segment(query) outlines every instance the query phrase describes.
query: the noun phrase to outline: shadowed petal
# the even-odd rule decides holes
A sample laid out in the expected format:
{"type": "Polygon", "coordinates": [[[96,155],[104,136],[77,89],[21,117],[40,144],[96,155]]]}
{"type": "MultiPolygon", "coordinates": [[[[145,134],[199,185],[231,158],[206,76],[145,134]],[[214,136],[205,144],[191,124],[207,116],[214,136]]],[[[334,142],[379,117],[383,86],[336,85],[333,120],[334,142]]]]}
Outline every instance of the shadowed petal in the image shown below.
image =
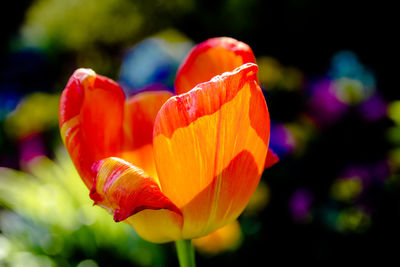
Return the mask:
{"type": "Polygon", "coordinates": [[[152,91],[150,92],[143,92],[130,97],[125,104],[124,129],[125,134],[124,147],[123,153],[120,157],[127,161],[144,170],[147,174],[156,179],[157,178],[157,174],[154,161],[152,141],[153,143],[153,129],[156,116],[161,107],[172,95],[172,93],[165,91],[152,91]]]}
{"type": "Polygon", "coordinates": [[[225,72],[232,71],[236,68],[246,63],[255,63],[255,57],[250,47],[244,43],[228,37],[219,37],[217,38],[212,38],[195,46],[181,65],[177,73],[175,84],[175,89],[177,94],[182,94],[194,88],[197,84],[209,81],[213,77],[221,74],[225,72]]]}
{"type": "Polygon", "coordinates": [[[269,168],[273,166],[274,165],[279,162],[279,158],[276,153],[275,154],[273,150],[269,148],[268,151],[267,156],[265,162],[265,168],[269,168]]]}

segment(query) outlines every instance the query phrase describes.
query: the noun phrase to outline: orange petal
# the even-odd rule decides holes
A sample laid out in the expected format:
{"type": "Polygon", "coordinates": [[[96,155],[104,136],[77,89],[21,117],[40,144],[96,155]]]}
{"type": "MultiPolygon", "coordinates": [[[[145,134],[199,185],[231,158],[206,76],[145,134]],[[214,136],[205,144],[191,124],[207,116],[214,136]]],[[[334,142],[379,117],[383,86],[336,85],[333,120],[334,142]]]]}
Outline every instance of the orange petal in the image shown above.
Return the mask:
{"type": "Polygon", "coordinates": [[[272,149],[268,149],[267,158],[266,156],[265,164],[265,168],[269,168],[273,166],[274,165],[279,162],[279,158],[274,152],[272,149]]]}
{"type": "Polygon", "coordinates": [[[118,84],[107,78],[97,74],[93,71],[89,69],[79,69],[74,72],[61,96],[60,102],[59,119],[61,135],[68,151],[77,169],[85,183],[89,188],[92,186],[94,177],[91,174],[90,169],[93,163],[103,158],[113,156],[121,151],[123,135],[122,125],[123,119],[123,106],[125,99],[124,93],[118,84]]]}
{"type": "Polygon", "coordinates": [[[232,71],[236,68],[246,63],[255,63],[255,57],[250,47],[244,43],[228,37],[221,37],[217,38],[212,38],[199,44],[191,51],[178,70],[175,82],[175,89],[177,94],[182,94],[194,88],[197,84],[209,81],[213,77],[228,71],[232,71]]]}
{"type": "Polygon", "coordinates": [[[117,223],[143,210],[148,209],[158,210],[159,209],[167,209],[181,215],[181,211],[161,192],[158,186],[151,177],[147,176],[142,170],[123,160],[118,158],[112,157],[99,161],[93,166],[92,171],[97,175],[90,194],[91,198],[95,201],[95,204],[105,208],[114,214],[114,219],[117,223]]]}
{"type": "Polygon", "coordinates": [[[157,115],[153,136],[154,154],[162,192],[182,210],[184,218],[183,233],[183,238],[191,238],[204,235],[236,219],[244,209],[256,187],[263,171],[269,140],[270,127],[269,116],[266,103],[262,93],[256,81],[257,65],[249,63],[242,66],[232,72],[217,76],[210,81],[199,85],[188,93],[170,98],[163,106],[157,115]]]}
{"type": "Polygon", "coordinates": [[[61,97],[59,118],[60,122],[61,135],[73,161],[85,183],[91,190],[91,196],[95,203],[112,212],[116,221],[124,221],[134,226],[140,236],[149,241],[161,243],[181,239],[182,216],[180,211],[166,196],[161,193],[155,171],[152,143],[152,136],[154,120],[158,111],[164,102],[172,95],[168,92],[149,92],[136,95],[126,101],[122,90],[115,82],[96,74],[92,70],[80,69],[74,73],[61,97]],[[153,179],[141,170],[143,169],[151,175],[155,174],[153,179]],[[129,163],[121,159],[116,156],[125,158],[129,163]],[[138,168],[130,163],[135,163],[138,168]]]}
{"type": "Polygon", "coordinates": [[[155,168],[152,143],[154,122],[157,114],[161,107],[172,95],[172,93],[165,91],[153,91],[151,92],[142,92],[131,97],[126,101],[125,106],[124,128],[125,136],[124,150],[120,157],[127,161],[128,161],[142,169],[152,177],[157,178],[157,173],[155,168]]]}

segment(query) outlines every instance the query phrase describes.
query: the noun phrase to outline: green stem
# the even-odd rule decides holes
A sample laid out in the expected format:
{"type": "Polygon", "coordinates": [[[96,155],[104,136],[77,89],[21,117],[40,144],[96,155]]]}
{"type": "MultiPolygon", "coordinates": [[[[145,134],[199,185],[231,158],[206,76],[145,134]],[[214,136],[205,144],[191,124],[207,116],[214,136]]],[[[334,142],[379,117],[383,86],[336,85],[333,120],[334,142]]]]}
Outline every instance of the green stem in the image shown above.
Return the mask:
{"type": "Polygon", "coordinates": [[[195,255],[193,246],[191,242],[191,240],[180,240],[175,242],[179,261],[180,267],[195,267],[195,255]]]}

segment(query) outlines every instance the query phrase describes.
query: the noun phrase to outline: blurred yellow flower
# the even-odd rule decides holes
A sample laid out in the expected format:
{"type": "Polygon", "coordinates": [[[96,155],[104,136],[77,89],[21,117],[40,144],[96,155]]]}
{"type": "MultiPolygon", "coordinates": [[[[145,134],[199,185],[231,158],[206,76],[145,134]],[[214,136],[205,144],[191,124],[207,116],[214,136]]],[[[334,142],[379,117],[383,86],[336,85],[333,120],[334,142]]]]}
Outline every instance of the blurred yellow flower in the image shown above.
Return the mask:
{"type": "Polygon", "coordinates": [[[269,202],[270,196],[270,191],[269,187],[265,182],[261,181],[260,181],[245,210],[245,214],[249,214],[250,215],[255,214],[259,212],[265,208],[269,202]]]}
{"type": "Polygon", "coordinates": [[[333,198],[340,201],[349,202],[353,201],[353,200],[361,194],[363,188],[361,179],[358,177],[349,177],[351,178],[339,179],[335,180],[331,187],[331,194],[333,198]]]}
{"type": "Polygon", "coordinates": [[[194,239],[192,240],[193,244],[198,251],[202,253],[212,255],[227,251],[232,251],[239,247],[242,241],[242,234],[241,230],[240,225],[237,220],[236,220],[212,233],[207,235],[200,238],[194,239]]]}
{"type": "Polygon", "coordinates": [[[20,138],[28,136],[32,134],[39,133],[52,127],[56,127],[58,124],[58,116],[57,112],[58,108],[58,101],[60,96],[57,94],[49,94],[37,92],[29,95],[22,100],[14,111],[10,113],[5,122],[5,128],[10,136],[20,138]]]}

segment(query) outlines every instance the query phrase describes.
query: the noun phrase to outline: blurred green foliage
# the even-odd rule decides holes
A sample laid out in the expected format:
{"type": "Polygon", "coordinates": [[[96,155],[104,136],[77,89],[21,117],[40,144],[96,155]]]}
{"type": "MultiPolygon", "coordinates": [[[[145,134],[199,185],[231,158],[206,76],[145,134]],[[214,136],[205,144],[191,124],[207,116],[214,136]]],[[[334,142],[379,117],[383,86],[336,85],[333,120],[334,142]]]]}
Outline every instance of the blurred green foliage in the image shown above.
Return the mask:
{"type": "Polygon", "coordinates": [[[259,75],[260,83],[264,86],[266,90],[270,90],[277,89],[289,91],[296,91],[301,89],[304,85],[304,77],[301,71],[294,67],[289,67],[283,66],[274,58],[266,56],[261,56],[257,58],[257,63],[259,67],[259,75]]]}
{"type": "Polygon", "coordinates": [[[333,198],[334,199],[340,201],[352,203],[361,193],[363,188],[362,185],[362,181],[357,177],[352,177],[348,178],[336,179],[331,186],[331,194],[333,198]]]}
{"type": "Polygon", "coordinates": [[[25,23],[21,30],[23,43],[29,45],[35,45],[52,49],[57,48],[78,51],[88,48],[92,48],[96,44],[111,45],[137,42],[139,39],[163,28],[174,19],[173,13],[176,17],[193,9],[193,1],[180,0],[166,1],[158,0],[152,1],[150,6],[147,1],[140,1],[122,0],[118,1],[110,0],[87,0],[83,1],[77,0],[37,0],[30,8],[27,13],[25,23]]]}
{"type": "MultiPolygon", "coordinates": [[[[150,5],[148,1],[121,0],[117,1],[111,0],[35,0],[27,11],[25,21],[20,29],[20,33],[13,43],[12,50],[34,47],[43,50],[52,58],[67,54],[69,59],[74,61],[76,66],[83,66],[95,69],[99,73],[112,77],[117,75],[122,59],[120,52],[132,46],[150,35],[173,26],[176,20],[193,10],[195,5],[193,0],[173,0],[169,1],[157,0],[151,1],[150,5]]],[[[66,66],[56,66],[61,68],[66,66]]]]}
{"type": "Polygon", "coordinates": [[[371,222],[371,220],[370,216],[361,209],[359,208],[354,207],[350,207],[343,210],[338,216],[338,218],[336,224],[337,230],[341,232],[348,233],[356,233],[361,234],[365,232],[370,226],[371,222]]]}
{"type": "Polygon", "coordinates": [[[30,162],[27,172],[18,171],[6,168],[0,168],[0,202],[7,210],[1,210],[0,217],[0,262],[10,266],[20,266],[18,262],[25,262],[26,266],[73,266],[83,260],[93,258],[101,257],[100,251],[104,251],[111,259],[113,263],[128,264],[142,266],[164,266],[165,258],[163,247],[143,241],[131,227],[122,223],[115,223],[107,212],[99,207],[93,207],[88,195],[89,191],[82,182],[67,154],[63,148],[56,152],[56,161],[43,157],[38,157],[30,162]]]}
{"type": "Polygon", "coordinates": [[[5,128],[9,136],[11,136],[17,139],[25,137],[31,134],[40,133],[50,128],[58,125],[58,118],[59,94],[49,94],[37,92],[28,96],[21,101],[13,112],[8,115],[5,121],[5,128]]]}

